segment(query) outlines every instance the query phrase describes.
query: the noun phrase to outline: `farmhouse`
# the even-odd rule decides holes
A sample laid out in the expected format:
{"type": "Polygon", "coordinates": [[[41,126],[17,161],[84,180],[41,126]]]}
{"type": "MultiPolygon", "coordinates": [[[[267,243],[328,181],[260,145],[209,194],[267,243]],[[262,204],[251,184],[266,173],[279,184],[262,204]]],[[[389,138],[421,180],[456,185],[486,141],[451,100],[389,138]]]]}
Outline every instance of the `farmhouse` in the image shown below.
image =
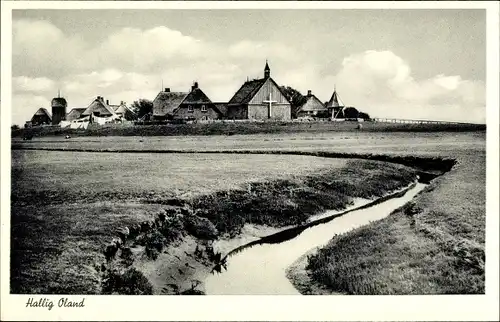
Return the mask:
{"type": "Polygon", "coordinates": [[[114,110],[115,114],[121,118],[122,120],[126,120],[130,121],[136,119],[137,117],[136,113],[132,111],[129,107],[127,107],[124,101],[121,101],[119,105],[110,105],[110,107],[114,110]]]}
{"type": "Polygon", "coordinates": [[[70,111],[66,116],[66,121],[72,121],[77,119],[81,117],[81,114],[87,109],[85,108],[74,108],[70,110],[70,111]]]}
{"type": "Polygon", "coordinates": [[[61,97],[60,98],[60,93],[58,93],[58,97],[53,98],[51,102],[52,114],[52,124],[54,125],[58,124],[66,119],[66,114],[67,102],[65,98],[61,97]]]}
{"type": "Polygon", "coordinates": [[[47,125],[52,123],[52,117],[48,111],[44,108],[39,108],[35,113],[31,119],[31,125],[34,126],[47,124],[47,125]]]}
{"type": "Polygon", "coordinates": [[[271,78],[269,65],[266,60],[264,72],[264,78],[245,82],[229,101],[227,105],[227,111],[226,118],[231,119],[240,119],[263,120],[271,119],[276,120],[291,120],[291,104],[276,82],[271,78]]]}
{"type": "Polygon", "coordinates": [[[321,117],[329,117],[330,115],[326,106],[313,94],[311,90],[308,90],[308,94],[307,94],[305,103],[297,109],[297,116],[300,117],[306,116],[321,117]]]}
{"type": "Polygon", "coordinates": [[[115,116],[115,112],[114,111],[109,105],[109,100],[105,101],[103,97],[100,96],[96,96],[98,97],[93,101],[90,104],[81,115],[81,117],[91,116],[93,114],[94,116],[101,117],[106,117],[115,116]]]}
{"type": "Polygon", "coordinates": [[[217,107],[221,103],[214,104],[200,88],[196,81],[189,92],[171,92],[169,88],[165,88],[165,90],[159,93],[153,101],[153,117],[156,119],[172,119],[195,120],[206,120],[221,119],[224,115],[217,107]]]}

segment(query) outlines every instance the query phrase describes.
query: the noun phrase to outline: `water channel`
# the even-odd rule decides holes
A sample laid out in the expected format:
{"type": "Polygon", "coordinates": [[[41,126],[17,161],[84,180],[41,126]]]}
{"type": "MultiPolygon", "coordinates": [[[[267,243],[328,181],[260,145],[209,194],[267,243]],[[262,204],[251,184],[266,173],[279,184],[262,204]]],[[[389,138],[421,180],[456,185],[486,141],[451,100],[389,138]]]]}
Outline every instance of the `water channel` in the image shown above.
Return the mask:
{"type": "Polygon", "coordinates": [[[421,183],[417,184],[394,197],[378,203],[367,205],[345,212],[340,215],[336,212],[327,212],[319,217],[320,219],[310,224],[308,228],[292,229],[288,231],[261,239],[230,253],[227,258],[227,269],[209,276],[204,282],[206,295],[293,295],[299,293],[290,282],[286,276],[286,269],[301,256],[312,249],[326,245],[335,235],[344,233],[388,216],[392,211],[402,206],[412,199],[428,185],[421,183]]]}

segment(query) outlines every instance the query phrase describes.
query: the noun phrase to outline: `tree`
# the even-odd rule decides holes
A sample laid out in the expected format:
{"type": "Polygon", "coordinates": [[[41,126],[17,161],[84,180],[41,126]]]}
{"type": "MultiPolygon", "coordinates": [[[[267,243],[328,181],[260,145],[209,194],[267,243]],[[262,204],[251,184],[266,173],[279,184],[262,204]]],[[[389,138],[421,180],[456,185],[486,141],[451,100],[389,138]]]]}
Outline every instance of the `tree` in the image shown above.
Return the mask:
{"type": "Polygon", "coordinates": [[[16,124],[15,124],[11,126],[11,130],[17,130],[21,128],[16,124]]]}
{"type": "Polygon", "coordinates": [[[344,112],[344,117],[347,119],[356,119],[359,117],[359,113],[357,109],[353,107],[346,107],[343,112],[344,112]]]}
{"type": "Polygon", "coordinates": [[[138,101],[134,101],[131,106],[132,110],[137,114],[138,118],[142,118],[145,115],[153,112],[153,102],[149,100],[145,99],[139,99],[138,101]]]}
{"type": "Polygon", "coordinates": [[[370,118],[369,114],[363,112],[359,112],[359,118],[361,118],[365,120],[370,120],[370,118]]]}
{"type": "Polygon", "coordinates": [[[281,86],[280,88],[287,97],[290,102],[291,102],[292,118],[296,118],[298,109],[306,102],[307,98],[304,96],[297,90],[289,86],[281,86]]]}

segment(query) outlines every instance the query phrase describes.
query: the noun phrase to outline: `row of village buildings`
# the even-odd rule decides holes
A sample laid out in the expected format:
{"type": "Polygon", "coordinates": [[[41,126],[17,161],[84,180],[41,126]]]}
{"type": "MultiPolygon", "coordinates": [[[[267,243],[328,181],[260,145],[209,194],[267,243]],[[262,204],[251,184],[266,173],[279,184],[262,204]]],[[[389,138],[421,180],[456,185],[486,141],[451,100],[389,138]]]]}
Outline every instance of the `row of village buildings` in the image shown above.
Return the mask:
{"type": "MultiPolygon", "coordinates": [[[[266,62],[263,78],[246,81],[227,103],[212,102],[202,90],[196,81],[188,92],[175,92],[167,88],[160,92],[153,101],[153,113],[145,116],[151,119],[158,120],[215,120],[219,119],[240,120],[276,120],[287,121],[292,119],[292,103],[277,83],[273,80],[268,63],[266,62]]],[[[57,97],[52,100],[52,111],[51,115],[45,108],[40,108],[29,122],[31,126],[46,124],[54,124],[68,125],[72,123],[86,121],[100,123],[117,122],[126,120],[130,121],[137,119],[136,114],[123,101],[117,105],[113,105],[99,95],[87,108],[75,108],[66,114],[67,102],[63,97],[57,97]]],[[[323,103],[309,90],[304,102],[298,109],[296,113],[297,118],[306,116],[331,118],[339,114],[343,107],[339,103],[335,89],[328,103],[323,103]]]]}

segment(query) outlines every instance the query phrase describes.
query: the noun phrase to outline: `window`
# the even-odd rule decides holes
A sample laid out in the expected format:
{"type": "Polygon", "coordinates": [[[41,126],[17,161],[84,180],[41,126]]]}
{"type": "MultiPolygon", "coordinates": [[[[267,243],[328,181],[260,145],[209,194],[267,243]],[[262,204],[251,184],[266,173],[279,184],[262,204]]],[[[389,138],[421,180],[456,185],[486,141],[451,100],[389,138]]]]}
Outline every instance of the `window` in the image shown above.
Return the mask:
{"type": "Polygon", "coordinates": [[[201,111],[203,112],[207,112],[207,110],[206,105],[202,105],[201,107],[201,111]]]}
{"type": "Polygon", "coordinates": [[[189,113],[193,113],[194,111],[194,110],[192,105],[188,105],[188,111],[189,113]]]}

